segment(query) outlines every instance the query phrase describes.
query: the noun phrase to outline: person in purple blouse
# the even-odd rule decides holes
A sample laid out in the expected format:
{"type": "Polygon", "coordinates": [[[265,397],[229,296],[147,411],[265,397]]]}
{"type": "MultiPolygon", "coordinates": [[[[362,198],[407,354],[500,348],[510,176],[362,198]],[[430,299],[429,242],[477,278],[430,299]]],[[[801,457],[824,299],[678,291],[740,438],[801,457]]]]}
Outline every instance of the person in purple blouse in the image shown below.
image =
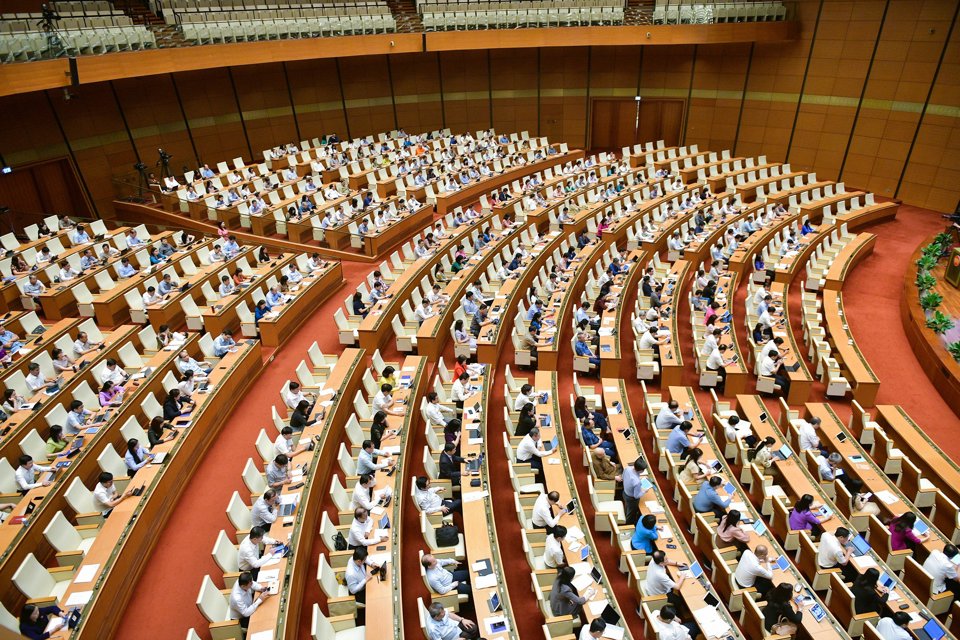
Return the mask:
{"type": "Polygon", "coordinates": [[[922,544],[929,536],[929,532],[924,532],[919,538],[913,531],[917,518],[915,514],[911,512],[905,512],[905,513],[891,520],[889,524],[889,528],[891,535],[891,549],[894,551],[901,550],[914,549],[922,544]]]}
{"type": "Polygon", "coordinates": [[[821,523],[831,518],[833,514],[825,516],[819,516],[810,511],[813,504],[813,496],[809,494],[804,494],[795,504],[789,515],[788,521],[790,530],[809,530],[814,537],[819,537],[823,530],[821,523]]]}

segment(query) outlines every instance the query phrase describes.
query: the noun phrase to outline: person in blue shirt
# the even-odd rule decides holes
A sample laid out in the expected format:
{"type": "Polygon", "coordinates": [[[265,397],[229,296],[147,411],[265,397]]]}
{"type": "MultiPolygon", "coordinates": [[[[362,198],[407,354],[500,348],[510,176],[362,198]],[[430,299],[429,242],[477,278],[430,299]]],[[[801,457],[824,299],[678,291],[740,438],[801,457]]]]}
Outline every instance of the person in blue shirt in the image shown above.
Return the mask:
{"type": "Polygon", "coordinates": [[[16,353],[22,348],[23,344],[20,340],[18,335],[6,328],[0,325],[0,344],[7,353],[16,353]]]}
{"type": "Polygon", "coordinates": [[[719,518],[723,517],[731,502],[731,497],[721,498],[717,491],[723,481],[719,476],[714,476],[702,483],[697,493],[693,499],[693,505],[695,512],[702,513],[712,512],[719,518]]]}
{"type": "Polygon", "coordinates": [[[581,439],[584,445],[590,449],[601,448],[612,460],[616,461],[616,449],[614,443],[600,438],[594,431],[595,424],[591,418],[587,417],[581,422],[581,439]]]}
{"type": "Polygon", "coordinates": [[[580,333],[575,344],[575,352],[577,356],[588,357],[590,364],[597,366],[599,365],[600,361],[599,357],[591,349],[588,342],[588,338],[585,333],[580,333]]]}
{"type": "Polygon", "coordinates": [[[754,263],[754,267],[756,271],[765,271],[765,264],[761,254],[759,252],[755,257],[754,263]]]}
{"type": "Polygon", "coordinates": [[[137,273],[137,269],[131,265],[128,258],[125,257],[121,259],[121,264],[117,268],[117,273],[120,278],[127,278],[131,277],[137,273]]]}
{"type": "Polygon", "coordinates": [[[163,260],[158,247],[153,247],[150,252],[149,257],[150,264],[153,265],[160,264],[163,260]]]}
{"type": "MultiPolygon", "coordinates": [[[[683,421],[672,429],[667,437],[666,448],[670,453],[680,455],[682,459],[693,446],[688,437],[688,433],[693,425],[688,421],[683,421]]],[[[697,446],[699,445],[705,434],[701,434],[698,439],[697,446]]]]}
{"type": "Polygon", "coordinates": [[[76,245],[88,243],[90,242],[90,237],[85,228],[82,224],[78,224],[73,235],[72,240],[73,244],[76,245]]]}
{"type": "Polygon", "coordinates": [[[161,242],[159,246],[159,250],[160,254],[164,259],[168,258],[176,252],[176,248],[170,243],[168,239],[164,238],[161,242]]]}
{"type": "Polygon", "coordinates": [[[814,232],[817,230],[810,224],[809,220],[805,220],[803,225],[801,229],[801,235],[806,235],[814,232]]]}
{"type": "Polygon", "coordinates": [[[479,308],[478,304],[476,303],[474,293],[469,291],[465,294],[465,298],[462,303],[462,307],[465,313],[466,314],[472,316],[476,314],[479,308]]]}
{"type": "Polygon", "coordinates": [[[255,323],[257,323],[270,312],[273,308],[264,300],[260,300],[257,304],[254,311],[255,323]]]}
{"type": "Polygon", "coordinates": [[[639,500],[645,493],[651,489],[653,485],[648,485],[646,489],[643,488],[642,480],[647,470],[647,463],[642,457],[638,457],[631,465],[625,466],[621,477],[623,485],[622,497],[624,502],[626,522],[629,525],[635,525],[639,518],[639,500]]]}
{"type": "Polygon", "coordinates": [[[204,164],[200,171],[201,177],[205,179],[209,179],[215,177],[216,174],[210,168],[208,164],[204,164]]]}
{"type": "Polygon", "coordinates": [[[659,537],[659,533],[656,516],[652,514],[646,514],[640,521],[636,527],[635,532],[631,540],[631,547],[635,550],[641,550],[648,554],[652,554],[657,548],[655,542],[659,537]]]}
{"type": "Polygon", "coordinates": [[[158,286],[158,291],[160,295],[165,296],[169,294],[179,287],[179,283],[173,280],[170,274],[164,274],[163,278],[158,286]]]}
{"type": "Polygon", "coordinates": [[[231,257],[239,253],[240,249],[236,236],[230,235],[228,239],[223,248],[224,253],[227,257],[231,257]]]}
{"type": "Polygon", "coordinates": [[[283,304],[284,301],[283,296],[277,289],[276,287],[271,287],[267,294],[266,298],[268,305],[272,307],[283,304]]]}
{"type": "Polygon", "coordinates": [[[84,249],[81,255],[80,263],[82,271],[93,268],[99,265],[99,260],[95,257],[90,249],[84,249]]]}
{"type": "Polygon", "coordinates": [[[220,336],[215,339],[214,344],[214,356],[221,358],[233,350],[236,345],[231,333],[228,329],[224,329],[220,336]]]}
{"type": "Polygon", "coordinates": [[[532,318],[529,320],[528,330],[531,334],[538,335],[542,327],[542,315],[539,311],[535,311],[532,318]]]}

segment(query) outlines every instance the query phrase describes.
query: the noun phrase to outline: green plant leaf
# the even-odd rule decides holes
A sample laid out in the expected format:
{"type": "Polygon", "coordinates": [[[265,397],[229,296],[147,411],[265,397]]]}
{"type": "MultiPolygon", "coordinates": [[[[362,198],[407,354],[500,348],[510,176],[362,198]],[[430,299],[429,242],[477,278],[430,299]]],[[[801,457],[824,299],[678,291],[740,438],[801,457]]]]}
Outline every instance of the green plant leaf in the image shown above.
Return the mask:
{"type": "Polygon", "coordinates": [[[960,362],[960,341],[956,341],[948,345],[947,349],[950,353],[954,359],[960,362]]]}
{"type": "Polygon", "coordinates": [[[928,291],[920,296],[920,301],[921,307],[925,310],[933,310],[940,306],[943,300],[943,296],[935,291],[928,291]]]}
{"type": "Polygon", "coordinates": [[[936,284],[936,278],[924,270],[918,273],[916,280],[916,285],[919,291],[924,292],[933,288],[936,284]]]}
{"type": "Polygon", "coordinates": [[[933,330],[936,334],[942,334],[954,327],[954,322],[945,314],[939,311],[935,311],[933,315],[928,318],[926,322],[926,327],[933,330]]]}

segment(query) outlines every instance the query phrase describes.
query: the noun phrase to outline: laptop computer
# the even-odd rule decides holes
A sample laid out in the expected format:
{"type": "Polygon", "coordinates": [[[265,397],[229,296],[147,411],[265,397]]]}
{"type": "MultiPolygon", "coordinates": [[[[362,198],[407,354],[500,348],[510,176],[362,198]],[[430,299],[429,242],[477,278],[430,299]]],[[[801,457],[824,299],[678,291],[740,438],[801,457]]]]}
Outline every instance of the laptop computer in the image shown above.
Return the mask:
{"type": "Polygon", "coordinates": [[[919,640],[939,640],[945,636],[946,632],[936,619],[931,619],[920,629],[913,630],[919,640]]]}
{"type": "Polygon", "coordinates": [[[602,619],[609,625],[616,625],[621,619],[620,614],[608,603],[602,612],[601,611],[600,618],[602,619]]]}
{"type": "Polygon", "coordinates": [[[547,451],[551,451],[557,448],[558,444],[559,444],[559,440],[558,436],[554,436],[552,440],[544,444],[544,449],[547,451]]]}
{"type": "Polygon", "coordinates": [[[467,471],[471,472],[475,472],[479,471],[481,466],[483,457],[482,455],[474,458],[468,459],[466,463],[466,467],[467,471]]]}
{"type": "Polygon", "coordinates": [[[567,513],[572,513],[576,510],[577,506],[577,503],[575,499],[571,499],[565,506],[565,509],[567,513]]]}
{"type": "Polygon", "coordinates": [[[755,520],[752,526],[754,531],[757,535],[762,536],[766,533],[767,529],[763,522],[759,520],[755,520]]]}
{"type": "Polygon", "coordinates": [[[780,460],[787,460],[792,454],[792,452],[788,445],[784,444],[780,449],[774,452],[773,456],[780,460]]]}
{"type": "Polygon", "coordinates": [[[539,415],[541,427],[542,426],[550,426],[551,424],[551,417],[549,414],[539,415]]]}
{"type": "Polygon", "coordinates": [[[798,360],[797,362],[792,365],[785,365],[784,367],[787,371],[791,372],[795,372],[796,371],[800,368],[801,364],[798,360]]]}
{"type": "Polygon", "coordinates": [[[735,487],[731,482],[727,482],[724,486],[724,491],[729,495],[734,495],[735,491],[735,487]]]}
{"type": "Polygon", "coordinates": [[[694,562],[689,569],[690,573],[693,578],[698,579],[703,575],[703,570],[699,562],[694,562]]]}
{"type": "Polygon", "coordinates": [[[775,565],[779,570],[783,571],[787,570],[789,566],[789,562],[785,556],[781,555],[776,559],[775,565]]]}
{"type": "Polygon", "coordinates": [[[581,548],[580,553],[581,557],[581,561],[587,561],[589,557],[591,549],[589,545],[586,545],[581,548]]]}
{"type": "Polygon", "coordinates": [[[871,548],[869,544],[861,535],[857,535],[851,542],[854,550],[854,555],[859,556],[865,555],[869,552],[871,548]]]}
{"type": "Polygon", "coordinates": [[[896,579],[885,572],[882,572],[878,580],[878,584],[890,590],[894,588],[896,584],[896,579]]]}
{"type": "Polygon", "coordinates": [[[601,584],[603,580],[602,581],[603,575],[597,567],[593,567],[591,571],[591,576],[596,583],[601,584]]]}
{"type": "Polygon", "coordinates": [[[390,528],[389,516],[385,513],[380,520],[378,524],[378,529],[386,529],[390,528]]]}
{"type": "Polygon", "coordinates": [[[281,504],[278,511],[280,516],[286,517],[292,515],[296,507],[296,502],[290,502],[292,503],[281,504]]]}

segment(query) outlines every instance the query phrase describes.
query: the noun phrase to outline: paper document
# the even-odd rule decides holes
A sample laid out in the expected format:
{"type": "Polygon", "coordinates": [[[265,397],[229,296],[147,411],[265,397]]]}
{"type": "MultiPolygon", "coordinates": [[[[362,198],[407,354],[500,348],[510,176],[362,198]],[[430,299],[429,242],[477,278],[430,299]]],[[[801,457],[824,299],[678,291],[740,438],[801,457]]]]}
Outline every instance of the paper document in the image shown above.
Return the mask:
{"type": "Polygon", "coordinates": [[[94,591],[90,591],[80,592],[76,592],[71,595],[64,604],[63,607],[84,606],[92,597],[94,591]]]}
{"type": "Polygon", "coordinates": [[[266,630],[251,634],[247,638],[247,640],[273,640],[274,635],[272,630],[266,630]]]}
{"type": "Polygon", "coordinates": [[[382,515],[385,511],[385,509],[381,506],[376,506],[371,509],[371,514],[377,516],[378,516],[382,515]]]}
{"type": "Polygon", "coordinates": [[[282,494],[280,497],[280,504],[296,504],[299,498],[299,494],[282,494]]]}
{"type": "Polygon", "coordinates": [[[588,562],[579,562],[570,566],[575,570],[575,575],[579,576],[582,575],[586,575],[590,573],[592,569],[592,565],[588,562]]]}
{"type": "Polygon", "coordinates": [[[579,527],[568,527],[567,530],[567,538],[573,540],[583,540],[585,536],[582,531],[579,527]]]}
{"type": "Polygon", "coordinates": [[[593,577],[588,573],[586,574],[577,576],[572,580],[572,584],[576,587],[579,593],[584,593],[593,583],[593,577]]]}
{"type": "Polygon", "coordinates": [[[474,579],[474,586],[481,589],[493,587],[497,585],[498,581],[497,575],[493,573],[485,576],[479,576],[474,579]]]}
{"type": "Polygon", "coordinates": [[[875,493],[876,497],[882,501],[887,504],[893,504],[897,502],[898,498],[891,492],[887,490],[882,490],[875,493]]]}
{"type": "Polygon", "coordinates": [[[462,502],[467,503],[476,501],[480,501],[489,495],[489,491],[474,491],[472,492],[464,492],[462,496],[462,502]]]}
{"type": "Polygon", "coordinates": [[[375,530],[374,535],[375,538],[390,538],[390,529],[379,529],[379,528],[375,530]]]}
{"type": "Polygon", "coordinates": [[[93,565],[87,565],[83,566],[78,570],[74,579],[74,584],[87,583],[92,581],[100,565],[98,563],[93,565]]]}
{"type": "Polygon", "coordinates": [[[665,512],[663,506],[659,502],[654,500],[650,500],[645,502],[645,504],[652,514],[660,514],[665,512]]]}
{"type": "Polygon", "coordinates": [[[562,461],[556,458],[549,458],[548,460],[548,464],[554,465],[558,465],[562,464],[562,461]]]}
{"type": "Polygon", "coordinates": [[[389,563],[390,559],[390,554],[386,553],[368,555],[368,561],[378,566],[382,566],[389,563]]]}
{"type": "Polygon", "coordinates": [[[877,564],[873,557],[869,555],[864,555],[862,556],[855,556],[850,558],[850,561],[858,568],[862,571],[872,567],[877,567],[877,564]]]}
{"type": "Polygon", "coordinates": [[[604,386],[602,390],[606,393],[618,393],[620,389],[616,386],[604,386]]]}
{"type": "Polygon", "coordinates": [[[504,616],[496,616],[484,619],[484,625],[490,635],[497,635],[509,631],[509,624],[504,616]]]}
{"type": "Polygon", "coordinates": [[[593,616],[600,616],[600,615],[609,603],[607,599],[601,599],[588,602],[587,606],[589,610],[593,616]]]}
{"type": "Polygon", "coordinates": [[[625,628],[611,624],[607,624],[602,633],[601,637],[613,640],[621,640],[625,634],[625,628]]]}
{"type": "Polygon", "coordinates": [[[399,455],[401,452],[401,447],[398,445],[394,446],[384,447],[382,450],[388,454],[395,455],[399,455]]]}

